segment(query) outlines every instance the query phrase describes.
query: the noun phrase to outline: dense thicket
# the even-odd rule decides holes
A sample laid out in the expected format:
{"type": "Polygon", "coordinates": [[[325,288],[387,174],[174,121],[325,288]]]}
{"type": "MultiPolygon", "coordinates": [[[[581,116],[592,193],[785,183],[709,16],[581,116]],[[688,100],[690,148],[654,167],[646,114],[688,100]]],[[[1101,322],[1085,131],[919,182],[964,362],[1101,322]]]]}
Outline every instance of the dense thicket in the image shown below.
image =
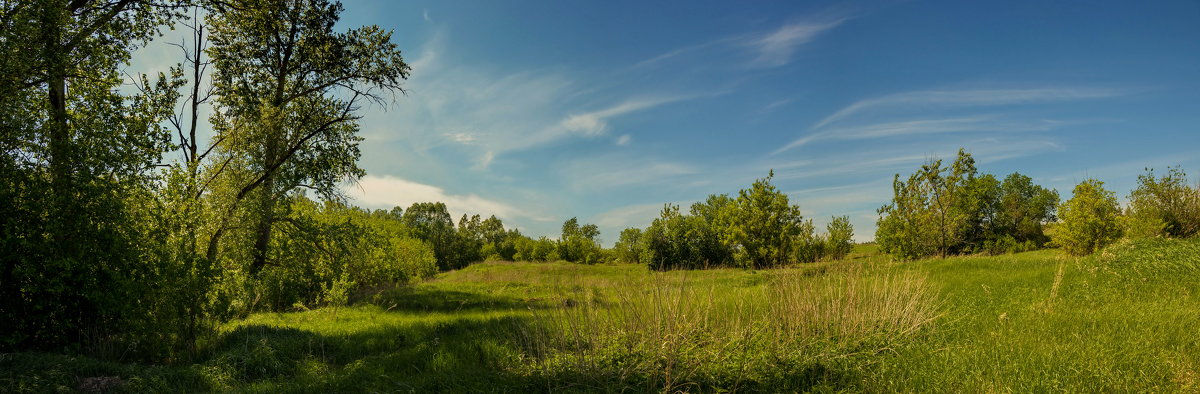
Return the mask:
{"type": "Polygon", "coordinates": [[[897,174],[893,180],[893,201],[879,209],[876,237],[882,251],[907,259],[929,256],[979,252],[1000,253],[1042,248],[1049,239],[1044,233],[1044,226],[1055,220],[1055,211],[1059,198],[1056,192],[1032,183],[1031,178],[1015,172],[1000,182],[991,174],[979,174],[972,156],[961,149],[951,166],[943,166],[940,159],[931,160],[905,181],[897,174]]]}
{"type": "Polygon", "coordinates": [[[169,77],[150,83],[142,94],[126,95],[119,93],[123,81],[119,68],[130,59],[130,53],[179,16],[173,2],[139,1],[108,2],[32,0],[0,3],[0,138],[0,278],[0,350],[19,348],[57,349],[100,344],[99,339],[133,335],[153,335],[163,321],[178,322],[170,304],[173,267],[158,258],[167,252],[144,240],[162,237],[152,226],[163,217],[154,208],[152,168],[170,137],[159,124],[176,96],[169,77]]]}
{"type": "Polygon", "coordinates": [[[398,220],[391,224],[341,205],[338,183],[359,178],[356,113],[362,101],[381,101],[399,88],[409,69],[387,33],[376,27],[334,32],[342,5],[324,0],[305,1],[199,2],[208,9],[203,21],[182,18],[190,2],[26,0],[0,3],[0,221],[0,349],[83,349],[101,355],[168,356],[187,345],[212,321],[258,309],[279,309],[301,304],[336,302],[355,288],[428,276],[433,259],[428,245],[412,236],[398,220]],[[193,31],[183,65],[158,75],[133,77],[136,93],[127,93],[121,71],[135,50],[176,21],[193,31]],[[207,143],[197,141],[198,107],[211,104],[215,114],[208,120],[217,134],[207,143]],[[330,203],[316,203],[300,196],[302,190],[312,191],[330,203]]]}
{"type": "Polygon", "coordinates": [[[1147,173],[1138,177],[1138,187],[1130,194],[1128,207],[1129,229],[1131,235],[1141,236],[1190,237],[1200,232],[1200,184],[1189,185],[1185,171],[1178,167],[1168,169],[1167,175],[1156,178],[1152,169],[1147,169],[1147,173]]]}
{"type": "Polygon", "coordinates": [[[619,260],[643,263],[656,270],[702,268],[732,266],[747,268],[766,268],[801,262],[812,262],[824,257],[843,258],[852,245],[852,229],[847,218],[837,218],[830,224],[828,237],[817,235],[811,219],[805,220],[797,206],[790,203],[787,195],[778,190],[771,182],[773,171],[765,178],[756,180],[748,189],[740,190],[736,198],[725,195],[711,195],[705,201],[692,204],[689,214],[681,214],[679,206],[667,204],[649,227],[643,231],[626,229],[616,247],[619,260]]]}

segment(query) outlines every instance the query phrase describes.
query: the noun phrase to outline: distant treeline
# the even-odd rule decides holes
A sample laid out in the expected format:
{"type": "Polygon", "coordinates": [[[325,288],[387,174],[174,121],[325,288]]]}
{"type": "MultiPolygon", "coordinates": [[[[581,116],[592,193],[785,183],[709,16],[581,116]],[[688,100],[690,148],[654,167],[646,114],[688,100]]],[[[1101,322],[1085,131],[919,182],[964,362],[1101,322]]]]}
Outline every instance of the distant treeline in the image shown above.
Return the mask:
{"type": "Polygon", "coordinates": [[[773,171],[766,178],[755,181],[750,188],[739,191],[736,197],[725,195],[710,195],[705,201],[692,204],[689,214],[681,214],[679,206],[667,204],[658,218],[645,230],[634,228],[624,230],[614,248],[615,257],[621,261],[647,264],[651,269],[662,270],[681,268],[689,269],[717,267],[769,268],[795,263],[810,262],[825,258],[840,259],[846,256],[853,247],[853,230],[848,217],[834,217],[828,224],[826,234],[817,234],[811,219],[804,219],[798,206],[791,204],[787,195],[771,184],[773,171]]]}
{"type": "Polygon", "coordinates": [[[1130,194],[1128,206],[1122,210],[1113,192],[1103,189],[1103,182],[1088,178],[1075,186],[1070,200],[1060,202],[1058,193],[1032,183],[1032,179],[1018,173],[1009,174],[1002,182],[990,174],[979,174],[971,155],[960,149],[954,163],[945,167],[939,159],[930,160],[904,182],[898,173],[893,183],[894,196],[891,202],[881,208],[875,237],[882,251],[904,259],[940,255],[983,253],[995,254],[1016,252],[1048,247],[1060,247],[1066,252],[1077,255],[1087,255],[1125,236],[1191,237],[1200,229],[1200,186],[1190,185],[1182,168],[1170,168],[1165,176],[1156,177],[1152,168],[1138,178],[1138,187],[1130,194]]]}

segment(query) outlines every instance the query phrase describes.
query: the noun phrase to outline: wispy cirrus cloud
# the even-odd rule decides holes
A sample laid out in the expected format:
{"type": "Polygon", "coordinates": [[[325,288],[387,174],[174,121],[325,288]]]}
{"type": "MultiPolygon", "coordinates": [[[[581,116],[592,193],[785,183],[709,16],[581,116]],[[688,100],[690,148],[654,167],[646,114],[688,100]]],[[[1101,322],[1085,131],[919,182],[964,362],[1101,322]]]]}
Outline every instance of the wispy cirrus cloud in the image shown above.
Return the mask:
{"type": "Polygon", "coordinates": [[[1106,98],[1119,96],[1124,94],[1122,90],[1099,88],[1036,88],[1032,89],[989,89],[967,90],[931,90],[900,93],[858,101],[824,118],[810,128],[818,129],[851,116],[868,110],[891,109],[926,109],[931,108],[993,106],[1015,104],[1028,104],[1048,102],[1106,98]]]}
{"type": "Polygon", "coordinates": [[[758,55],[748,64],[753,67],[778,67],[789,63],[799,46],[809,43],[819,35],[840,25],[849,19],[844,17],[831,20],[812,20],[795,22],[783,25],[778,29],[768,33],[748,37],[740,41],[740,45],[748,47],[758,55]]]}
{"type": "Polygon", "coordinates": [[[689,58],[693,55],[703,55],[708,58],[714,58],[713,53],[722,53],[724,57],[736,59],[751,58],[743,65],[750,68],[772,68],[789,64],[800,47],[813,41],[820,35],[837,27],[853,18],[842,13],[824,11],[790,22],[770,30],[738,34],[684,46],[664,52],[634,64],[630,69],[638,69],[661,65],[671,60],[689,58]]]}
{"type": "Polygon", "coordinates": [[[569,163],[560,172],[572,191],[579,192],[600,191],[626,187],[654,184],[681,184],[694,181],[691,177],[702,173],[702,169],[691,164],[638,155],[620,153],[602,155],[577,159],[569,163]]]}
{"type": "Polygon", "coordinates": [[[1046,119],[1012,111],[1003,114],[987,113],[961,114],[962,108],[988,108],[993,111],[1004,106],[1040,104],[1109,98],[1124,95],[1125,91],[1117,89],[1095,88],[1038,88],[1026,89],[927,90],[901,93],[861,100],[843,108],[824,118],[809,128],[806,134],[774,150],[771,154],[776,155],[821,140],[858,140],[913,136],[944,133],[1013,132],[1044,131],[1073,125],[1102,121],[1072,119],[1066,120],[1046,119]],[[913,119],[913,114],[920,114],[925,117],[913,119]],[[863,124],[864,119],[875,122],[863,124]],[[840,127],[835,125],[848,124],[840,127]]]}
{"type": "Polygon", "coordinates": [[[1062,151],[1063,147],[1055,141],[1045,138],[1025,138],[1013,136],[992,136],[979,138],[949,140],[933,143],[923,142],[891,145],[875,149],[863,150],[850,154],[842,154],[824,157],[820,161],[802,160],[796,163],[778,162],[771,164],[776,170],[777,178],[787,180],[832,178],[837,179],[853,176],[885,176],[890,174],[911,172],[929,159],[939,158],[952,160],[959,148],[966,147],[976,160],[977,164],[983,164],[1053,152],[1062,151]]]}
{"type": "Polygon", "coordinates": [[[1004,133],[1046,131],[1067,126],[1098,122],[1103,120],[1075,120],[1063,121],[1047,119],[1022,119],[990,114],[972,116],[907,120],[827,129],[813,132],[797,139],[775,150],[771,155],[775,155],[821,140],[855,140],[878,139],[894,137],[909,137],[932,134],[957,133],[1000,132],[1004,133]]]}
{"type": "Polygon", "coordinates": [[[692,95],[686,96],[639,98],[630,99],[605,109],[567,116],[561,123],[562,127],[569,131],[581,133],[588,136],[595,136],[604,134],[608,127],[608,120],[614,117],[651,108],[670,103],[703,97],[711,95],[692,95]]]}

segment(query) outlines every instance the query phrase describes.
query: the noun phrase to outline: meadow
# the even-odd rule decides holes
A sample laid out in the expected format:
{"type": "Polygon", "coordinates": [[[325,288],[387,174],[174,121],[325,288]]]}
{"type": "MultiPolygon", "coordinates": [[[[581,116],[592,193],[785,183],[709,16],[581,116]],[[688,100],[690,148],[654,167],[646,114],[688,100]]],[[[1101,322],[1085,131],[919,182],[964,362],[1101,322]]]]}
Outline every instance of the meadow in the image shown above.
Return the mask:
{"type": "Polygon", "coordinates": [[[897,261],[862,244],[844,261],[810,263],[773,270],[721,269],[657,272],[640,265],[586,265],[567,263],[487,262],[452,271],[412,286],[359,292],[350,306],[279,313],[259,313],[220,326],[218,333],[201,341],[193,357],[166,365],[138,365],[51,354],[13,353],[0,355],[0,389],[12,392],[107,390],[122,392],[715,392],[719,391],[912,392],[1196,392],[1200,385],[1200,240],[1149,239],[1123,241],[1089,257],[1070,257],[1055,249],[1004,255],[897,261]]]}

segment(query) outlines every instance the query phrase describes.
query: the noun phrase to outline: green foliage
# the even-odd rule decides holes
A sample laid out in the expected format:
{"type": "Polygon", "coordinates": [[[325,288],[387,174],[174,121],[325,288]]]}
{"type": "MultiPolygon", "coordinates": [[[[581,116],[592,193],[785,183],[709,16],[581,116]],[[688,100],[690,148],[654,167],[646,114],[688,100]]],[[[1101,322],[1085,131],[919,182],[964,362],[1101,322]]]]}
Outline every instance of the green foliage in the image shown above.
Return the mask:
{"type": "Polygon", "coordinates": [[[645,262],[641,261],[642,241],[643,230],[637,228],[626,228],[620,233],[619,238],[613,248],[616,260],[621,262],[638,264],[645,262]]]}
{"type": "Polygon", "coordinates": [[[1011,235],[1017,242],[1031,242],[1039,246],[1050,240],[1044,233],[1044,224],[1056,220],[1055,213],[1060,200],[1057,191],[1049,190],[1032,183],[1032,179],[1018,173],[1014,173],[1005,178],[1000,190],[997,213],[994,220],[996,224],[995,233],[1011,235]]]}
{"type": "Polygon", "coordinates": [[[516,253],[514,257],[516,261],[528,261],[539,262],[556,261],[561,260],[557,243],[555,241],[543,236],[536,240],[522,236],[516,239],[515,244],[516,253]]]}
{"type": "Polygon", "coordinates": [[[340,3],[323,0],[292,2],[249,0],[207,14],[211,45],[207,51],[213,65],[214,111],[210,119],[215,133],[217,161],[234,164],[233,170],[222,164],[218,174],[229,187],[221,189],[229,206],[210,240],[209,257],[214,259],[223,236],[234,227],[248,227],[238,235],[252,237],[249,273],[253,278],[269,264],[270,247],[278,219],[286,215],[287,207],[279,206],[290,194],[301,188],[312,190],[325,200],[340,200],[342,181],[358,179],[366,173],[356,165],[360,155],[357,111],[364,100],[382,104],[386,95],[399,89],[409,70],[389,33],[374,25],[341,32],[333,31],[343,9],[340,3]]]}
{"type": "Polygon", "coordinates": [[[815,227],[812,222],[812,219],[808,219],[801,224],[800,234],[795,237],[793,248],[796,254],[795,262],[804,263],[809,263],[818,261],[824,258],[831,252],[829,249],[831,245],[827,236],[819,235],[815,233],[815,227]]]}
{"type": "Polygon", "coordinates": [[[849,220],[848,216],[833,217],[827,225],[827,234],[825,254],[833,260],[840,260],[846,257],[854,247],[853,236],[853,227],[849,220]]]}
{"type": "Polygon", "coordinates": [[[1123,232],[1121,222],[1120,210],[1114,193],[1103,188],[1103,182],[1093,179],[1088,179],[1075,186],[1072,198],[1062,203],[1058,208],[1061,224],[1055,229],[1053,242],[1060,246],[1068,253],[1075,255],[1087,255],[1112,243],[1121,237],[1123,232]]]}
{"type": "Polygon", "coordinates": [[[148,170],[168,147],[169,133],[157,124],[170,112],[179,82],[178,74],[160,74],[154,83],[147,77],[140,78],[142,90],[137,94],[122,94],[122,70],[135,50],[180,16],[171,2],[71,2],[32,0],[0,4],[0,165],[0,287],[0,353],[14,349],[79,350],[110,357],[122,355],[156,357],[168,355],[184,332],[169,287],[181,267],[163,258],[170,254],[161,243],[166,236],[155,228],[161,218],[156,199],[149,191],[155,184],[148,170]]]}
{"type": "Polygon", "coordinates": [[[563,223],[561,237],[558,243],[558,257],[567,261],[588,264],[603,262],[606,256],[599,244],[600,240],[598,226],[591,224],[579,225],[577,218],[571,218],[563,223]]]}
{"type": "Polygon", "coordinates": [[[932,160],[903,182],[897,173],[893,182],[893,201],[879,209],[880,218],[877,223],[876,239],[883,251],[904,259],[912,259],[936,254],[945,257],[950,254],[1025,249],[1027,244],[1038,248],[1050,240],[1044,233],[1044,225],[1055,220],[1055,209],[1059,199],[1057,193],[1032,183],[1032,179],[1015,172],[1000,182],[991,174],[978,175],[971,155],[960,149],[954,163],[948,167],[943,167],[940,160],[932,160]],[[1010,240],[1021,247],[1007,247],[1010,240]]]}
{"type": "Polygon", "coordinates": [[[774,175],[772,170],[766,178],[756,180],[749,189],[742,189],[733,203],[734,209],[729,210],[730,226],[723,230],[722,239],[734,248],[734,260],[738,265],[748,268],[765,268],[783,265],[791,262],[793,239],[804,234],[804,223],[798,207],[790,204],[787,195],[775,188],[771,181],[774,175]]]}
{"type": "Polygon", "coordinates": [[[289,214],[281,231],[284,235],[273,240],[271,261],[279,262],[264,269],[260,278],[248,278],[246,297],[256,302],[242,305],[241,310],[230,311],[236,314],[244,314],[255,309],[286,310],[296,305],[312,305],[323,304],[344,305],[352,292],[405,283],[433,276],[437,269],[433,248],[423,241],[413,238],[408,227],[392,217],[378,217],[356,208],[333,202],[317,203],[303,197],[293,197],[289,214]]]}
{"type": "Polygon", "coordinates": [[[1129,218],[1129,234],[1136,236],[1190,237],[1200,232],[1200,185],[1194,186],[1188,184],[1186,173],[1179,167],[1169,168],[1167,175],[1156,178],[1152,169],[1147,169],[1147,173],[1138,177],[1138,188],[1130,193],[1129,218]]]}
{"type": "Polygon", "coordinates": [[[445,271],[464,267],[471,262],[469,259],[474,256],[460,248],[464,243],[456,232],[452,219],[446,208],[445,204],[440,202],[415,203],[406,210],[403,215],[403,223],[412,229],[414,236],[429,243],[433,249],[439,270],[445,271]]]}

